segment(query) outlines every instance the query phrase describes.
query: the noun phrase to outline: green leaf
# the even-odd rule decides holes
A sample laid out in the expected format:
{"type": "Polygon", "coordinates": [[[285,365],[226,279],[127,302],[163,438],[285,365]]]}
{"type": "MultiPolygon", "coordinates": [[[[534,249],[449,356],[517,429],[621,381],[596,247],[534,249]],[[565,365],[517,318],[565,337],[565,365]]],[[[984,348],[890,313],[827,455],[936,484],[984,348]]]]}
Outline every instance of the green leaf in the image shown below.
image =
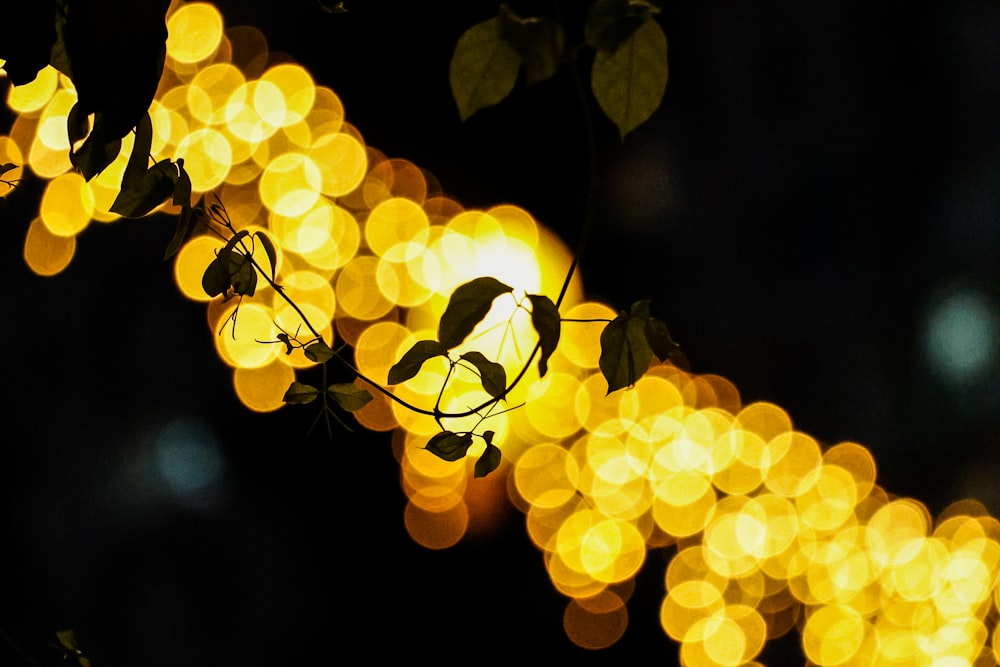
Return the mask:
{"type": "Polygon", "coordinates": [[[348,412],[354,412],[361,409],[370,402],[373,398],[371,394],[368,390],[356,387],[353,383],[340,383],[330,385],[327,389],[327,394],[343,409],[348,412]]]}
{"type": "Polygon", "coordinates": [[[486,447],[483,453],[477,461],[474,467],[474,478],[481,478],[496,470],[501,461],[502,455],[501,450],[495,445],[488,442],[486,447]]]}
{"type": "Polygon", "coordinates": [[[276,274],[277,252],[271,240],[268,235],[261,232],[255,232],[253,238],[259,241],[264,250],[269,262],[270,274],[271,281],[274,281],[276,274]]]}
{"type": "Polygon", "coordinates": [[[461,355],[461,359],[470,363],[478,370],[483,388],[490,395],[495,398],[501,397],[506,390],[506,374],[505,369],[501,364],[491,361],[478,351],[471,351],[461,355]]]}
{"type": "Polygon", "coordinates": [[[595,0],[588,11],[583,33],[587,44],[599,51],[613,52],[626,40],[654,13],[660,12],[656,6],[643,0],[595,0]]]}
{"type": "Polygon", "coordinates": [[[558,70],[563,61],[565,53],[565,37],[562,27],[549,17],[533,18],[520,18],[506,5],[502,5],[498,17],[500,21],[501,37],[514,48],[523,66],[526,84],[530,85],[553,76],[558,70]]]}
{"type": "Polygon", "coordinates": [[[672,338],[666,324],[656,318],[649,318],[646,323],[644,332],[647,340],[655,356],[661,361],[665,361],[681,347],[672,338]]]}
{"type": "Polygon", "coordinates": [[[461,35],[457,43],[450,62],[449,79],[452,95],[457,105],[461,120],[465,121],[478,110],[498,103],[512,91],[516,82],[521,61],[515,48],[502,38],[501,19],[494,17],[473,26],[461,35]]]}
{"type": "Polygon", "coordinates": [[[133,147],[121,180],[121,190],[126,190],[140,181],[146,172],[149,164],[149,157],[151,150],[153,135],[153,130],[150,116],[147,111],[142,117],[135,128],[133,147]]]}
{"type": "Polygon", "coordinates": [[[540,350],[541,354],[538,364],[539,376],[544,376],[548,369],[548,360],[557,347],[561,332],[561,319],[557,308],[552,300],[546,296],[529,294],[528,297],[532,305],[531,317],[533,326],[539,337],[540,350]]]}
{"type": "Polygon", "coordinates": [[[485,317],[491,308],[494,299],[502,294],[512,292],[513,288],[491,277],[480,277],[463,284],[456,288],[452,295],[439,323],[438,339],[447,350],[460,344],[485,317]]]}
{"type": "Polygon", "coordinates": [[[213,298],[225,292],[230,285],[230,276],[229,272],[222,264],[218,256],[207,266],[202,278],[202,288],[208,296],[213,298]]]}
{"type": "Polygon", "coordinates": [[[148,214],[172,195],[178,178],[177,168],[168,159],[164,159],[147,169],[139,179],[131,183],[124,185],[112,204],[109,210],[126,218],[139,218],[148,214]]]}
{"type": "Polygon", "coordinates": [[[448,431],[442,431],[431,438],[425,448],[443,460],[448,461],[456,461],[464,457],[472,443],[473,436],[469,433],[464,433],[460,434],[448,431]]]}
{"type": "Polygon", "coordinates": [[[653,353],[645,334],[645,328],[649,318],[648,301],[635,302],[629,313],[622,312],[604,328],[600,337],[601,353],[599,359],[599,367],[608,384],[608,394],[619,389],[633,386],[646,371],[652,359],[653,353]]]}
{"type": "Polygon", "coordinates": [[[601,109],[617,127],[622,139],[638,126],[652,116],[661,103],[668,79],[667,48],[666,38],[659,24],[654,19],[648,19],[614,51],[597,51],[591,71],[591,84],[593,92],[601,109]]]}
{"type": "Polygon", "coordinates": [[[306,404],[315,400],[320,393],[318,389],[310,385],[301,383],[297,381],[293,381],[283,396],[283,402],[291,404],[306,404]]]}
{"type": "Polygon", "coordinates": [[[323,340],[318,340],[304,347],[303,351],[307,359],[315,363],[322,363],[327,361],[333,357],[335,353],[323,340]]]}
{"type": "Polygon", "coordinates": [[[416,342],[403,356],[399,361],[390,368],[387,381],[391,385],[398,384],[415,376],[426,361],[433,357],[445,355],[447,350],[440,342],[432,340],[422,340],[416,342]]]}

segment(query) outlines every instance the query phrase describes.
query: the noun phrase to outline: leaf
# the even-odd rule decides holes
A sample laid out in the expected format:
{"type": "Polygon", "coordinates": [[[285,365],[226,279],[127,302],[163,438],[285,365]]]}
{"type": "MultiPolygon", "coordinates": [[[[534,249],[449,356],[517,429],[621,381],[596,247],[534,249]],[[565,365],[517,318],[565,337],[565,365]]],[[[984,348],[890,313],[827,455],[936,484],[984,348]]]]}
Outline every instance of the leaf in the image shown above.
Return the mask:
{"type": "Polygon", "coordinates": [[[658,7],[642,0],[596,0],[591,6],[588,11],[584,28],[584,34],[587,44],[599,51],[613,52],[626,40],[654,13],[660,12],[658,7]]]}
{"type": "Polygon", "coordinates": [[[303,351],[307,359],[315,363],[322,363],[327,361],[333,357],[335,353],[323,340],[318,340],[304,347],[303,351]]]}
{"type": "Polygon", "coordinates": [[[526,84],[531,85],[554,75],[562,63],[565,52],[565,37],[562,27],[550,18],[520,18],[508,6],[503,4],[498,15],[500,22],[501,38],[514,48],[523,66],[526,84]]]}
{"type": "Polygon", "coordinates": [[[229,255],[230,266],[229,271],[230,277],[229,279],[235,293],[242,296],[253,296],[255,292],[257,283],[257,273],[248,257],[238,252],[231,252],[229,255]]]}
{"type": "Polygon", "coordinates": [[[260,242],[268,259],[270,271],[270,277],[272,282],[275,281],[277,256],[275,248],[270,238],[265,234],[261,232],[255,232],[253,238],[260,242]]]}
{"type": "Polygon", "coordinates": [[[109,210],[127,218],[139,218],[145,216],[171,196],[178,178],[178,172],[169,159],[164,159],[147,169],[137,181],[123,185],[123,188],[116,197],[109,210]]]}
{"type": "Polygon", "coordinates": [[[654,354],[660,361],[664,361],[677,351],[680,347],[672,338],[666,324],[656,318],[651,318],[647,320],[644,332],[647,340],[654,354]]]}
{"type": "Polygon", "coordinates": [[[400,360],[389,369],[387,382],[391,385],[403,382],[415,376],[426,361],[433,357],[445,355],[447,350],[440,342],[432,340],[422,340],[416,342],[403,356],[400,360]]]}
{"type": "Polygon", "coordinates": [[[521,61],[515,48],[501,37],[501,18],[495,17],[471,26],[458,40],[450,61],[449,76],[450,88],[462,121],[466,120],[478,110],[498,103],[512,91],[516,82],[521,61]]]}
{"type": "Polygon", "coordinates": [[[217,255],[226,266],[230,265],[230,256],[233,252],[236,245],[249,235],[249,231],[244,229],[237,232],[231,237],[217,255]]]}
{"type": "Polygon", "coordinates": [[[369,391],[365,389],[357,387],[352,383],[331,384],[327,389],[327,394],[343,409],[348,412],[354,412],[361,409],[371,401],[373,397],[369,391]]]}
{"type": "Polygon", "coordinates": [[[230,285],[230,276],[228,270],[224,268],[219,258],[217,256],[208,266],[202,276],[202,288],[208,296],[213,298],[225,292],[230,285]]]}
{"type": "Polygon", "coordinates": [[[80,105],[77,101],[71,108],[67,115],[67,136],[71,146],[84,139],[90,130],[89,123],[88,114],[84,113],[80,105]]]}
{"type": "Polygon", "coordinates": [[[502,396],[506,390],[506,374],[504,366],[490,360],[481,353],[475,350],[462,354],[460,358],[472,364],[478,370],[483,388],[490,395],[495,398],[502,396]]]}
{"type": "Polygon", "coordinates": [[[75,635],[75,631],[70,629],[71,630],[61,630],[56,632],[57,639],[62,647],[72,652],[77,652],[80,650],[75,635]]]}
{"type": "MultiPolygon", "coordinates": [[[[79,171],[86,181],[89,181],[99,174],[116,159],[121,149],[121,138],[106,140],[105,123],[103,113],[99,112],[94,114],[94,124],[89,134],[83,142],[79,148],[70,150],[70,162],[79,171]]],[[[71,134],[75,131],[72,119],[68,118],[68,128],[71,134]]],[[[85,122],[86,116],[79,116],[85,122]]]]}
{"type": "Polygon", "coordinates": [[[191,182],[188,173],[181,167],[177,182],[174,187],[173,198],[173,203],[182,207],[179,215],[175,232],[164,253],[164,260],[168,260],[178,252],[190,235],[193,219],[193,209],[190,202],[191,192],[191,182]]]}
{"type": "Polygon", "coordinates": [[[464,433],[460,434],[448,431],[443,431],[433,436],[425,447],[429,451],[445,461],[456,461],[464,457],[472,443],[473,436],[469,433],[464,433]]]}
{"type": "Polygon", "coordinates": [[[293,381],[283,396],[283,402],[291,404],[307,404],[315,400],[320,393],[318,389],[310,385],[301,383],[297,381],[293,381]]]}
{"type": "Polygon", "coordinates": [[[622,140],[639,125],[651,117],[661,103],[668,77],[667,50],[666,38],[659,24],[654,19],[648,19],[614,51],[597,51],[591,73],[591,86],[596,99],[602,110],[618,128],[622,140]]]}
{"type": "Polygon", "coordinates": [[[450,349],[460,344],[486,315],[492,307],[493,300],[501,294],[513,292],[513,288],[491,277],[480,277],[463,284],[455,289],[440,320],[438,330],[438,339],[445,349],[450,349]]]}
{"type": "Polygon", "coordinates": [[[653,354],[645,334],[645,327],[648,320],[648,301],[636,302],[629,313],[622,312],[604,328],[600,337],[601,353],[599,359],[599,367],[608,383],[608,394],[619,389],[633,386],[649,367],[653,354]]]}
{"type": "Polygon", "coordinates": [[[142,117],[135,128],[133,147],[121,180],[121,190],[127,190],[133,183],[138,183],[146,172],[149,162],[153,136],[153,130],[150,116],[147,111],[142,117]]]}
{"type": "Polygon", "coordinates": [[[0,176],[6,173],[16,169],[18,165],[11,163],[5,163],[0,166],[0,176]]]}
{"type": "Polygon", "coordinates": [[[484,451],[474,466],[474,478],[481,478],[496,470],[501,461],[502,455],[501,450],[495,445],[489,442],[484,451]]]}
{"type": "Polygon", "coordinates": [[[545,376],[548,369],[548,360],[557,347],[561,332],[561,319],[557,308],[552,300],[546,296],[529,294],[528,297],[532,305],[531,317],[533,326],[539,337],[541,355],[538,363],[539,377],[545,376]]]}

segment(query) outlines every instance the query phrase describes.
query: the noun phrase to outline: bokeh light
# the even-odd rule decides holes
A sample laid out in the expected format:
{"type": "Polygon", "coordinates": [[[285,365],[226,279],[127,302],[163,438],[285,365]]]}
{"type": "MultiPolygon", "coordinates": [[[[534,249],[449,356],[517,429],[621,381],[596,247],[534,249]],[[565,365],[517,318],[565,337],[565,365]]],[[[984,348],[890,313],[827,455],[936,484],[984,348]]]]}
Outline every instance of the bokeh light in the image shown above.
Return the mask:
{"type": "MultiPolygon", "coordinates": [[[[474,460],[485,444],[475,441],[467,459],[446,463],[423,448],[439,427],[431,416],[412,412],[381,393],[354,415],[363,428],[390,433],[407,501],[402,520],[415,543],[440,550],[500,525],[500,501],[520,511],[553,587],[567,598],[563,628],[569,640],[585,649],[605,649],[626,634],[630,590],[653,549],[671,549],[658,621],[687,666],[754,665],[768,641],[799,631],[804,655],[814,665],[1000,665],[1000,523],[974,501],[957,502],[936,519],[918,500],[896,497],[879,486],[872,452],[854,441],[826,446],[797,429],[784,409],[768,402],[743,403],[736,386],[718,375],[699,375],[658,360],[632,389],[610,393],[598,368],[600,331],[616,309],[587,299],[578,275],[560,302],[564,333],[543,378],[532,364],[505,403],[518,409],[448,421],[457,429],[488,424],[504,454],[500,468],[484,480],[472,477],[474,460]]],[[[295,62],[272,61],[264,34],[249,26],[228,27],[210,2],[173,2],[164,75],[151,108],[156,158],[183,157],[196,196],[217,192],[236,228],[269,235],[279,255],[274,276],[296,308],[261,280],[253,297],[209,299],[200,286],[205,268],[225,242],[198,233],[175,256],[174,282],[185,297],[206,304],[206,322],[220,358],[233,372],[233,391],[250,411],[279,411],[284,390],[309,361],[299,348],[287,354],[277,335],[310,336],[311,327],[352,347],[356,368],[379,383],[413,342],[431,337],[454,288],[469,280],[489,274],[513,286],[455,354],[474,349],[502,362],[510,377],[525,365],[536,340],[523,295],[558,295],[572,256],[567,247],[526,211],[511,204],[468,211],[416,164],[379,153],[346,118],[340,99],[295,62]]],[[[38,216],[27,229],[23,258],[34,273],[51,277],[68,267],[90,220],[114,221],[107,211],[131,148],[127,139],[117,161],[89,185],[71,170],[64,133],[66,115],[76,99],[72,84],[49,67],[31,84],[11,88],[6,103],[17,116],[8,136],[0,137],[0,161],[13,162],[47,181],[38,216]]],[[[940,377],[959,386],[997,366],[998,308],[985,291],[949,290],[928,309],[925,343],[928,360],[940,377]]],[[[215,502],[225,463],[208,428],[184,423],[169,426],[157,442],[158,471],[176,502],[190,506],[215,502]]],[[[449,368],[440,357],[427,363],[419,376],[389,389],[397,398],[432,408],[449,368]]],[[[441,408],[463,411],[487,398],[474,373],[464,369],[450,377],[441,408]]]]}

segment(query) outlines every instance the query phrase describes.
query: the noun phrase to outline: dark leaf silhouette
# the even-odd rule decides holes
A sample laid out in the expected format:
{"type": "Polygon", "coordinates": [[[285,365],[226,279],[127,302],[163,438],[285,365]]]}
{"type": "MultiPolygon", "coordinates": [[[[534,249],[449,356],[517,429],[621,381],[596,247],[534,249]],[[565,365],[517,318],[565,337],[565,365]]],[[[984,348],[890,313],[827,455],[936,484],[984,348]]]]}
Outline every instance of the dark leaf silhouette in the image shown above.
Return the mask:
{"type": "Polygon", "coordinates": [[[311,402],[316,399],[320,392],[316,387],[296,381],[293,381],[283,396],[283,402],[291,404],[306,404],[311,402]]]}
{"type": "Polygon", "coordinates": [[[135,128],[133,146],[121,182],[121,190],[125,191],[141,180],[147,171],[153,138],[153,129],[151,119],[147,111],[142,117],[135,128]]]}
{"type": "Polygon", "coordinates": [[[483,320],[491,308],[494,299],[502,294],[512,292],[513,288],[492,277],[480,277],[463,284],[455,289],[439,322],[438,341],[448,350],[462,343],[479,322],[483,320]]]}
{"type": "Polygon", "coordinates": [[[110,208],[111,211],[127,218],[139,218],[149,214],[155,208],[172,196],[179,177],[177,167],[168,159],[164,159],[150,167],[136,180],[128,184],[123,183],[123,188],[116,197],[110,208]]]}
{"type": "Polygon", "coordinates": [[[558,344],[561,332],[561,320],[557,309],[553,301],[545,295],[528,295],[528,297],[532,305],[531,317],[533,326],[539,336],[540,356],[538,364],[539,376],[544,376],[548,369],[548,361],[558,344]]]}
{"type": "Polygon", "coordinates": [[[227,268],[225,268],[219,258],[215,257],[206,268],[202,277],[202,288],[208,296],[213,298],[227,291],[230,285],[230,276],[227,268]]]}
{"type": "Polygon", "coordinates": [[[476,462],[474,468],[474,478],[480,478],[485,477],[499,466],[502,456],[501,450],[494,444],[488,442],[483,453],[476,462]]]}
{"type": "Polygon", "coordinates": [[[387,382],[391,385],[401,383],[415,376],[423,365],[428,359],[446,354],[447,350],[440,342],[432,340],[422,340],[416,342],[403,356],[399,361],[390,368],[387,382]]]}
{"type": "Polygon", "coordinates": [[[471,351],[463,354],[460,358],[470,363],[478,370],[483,388],[490,395],[495,398],[502,396],[506,389],[506,372],[503,366],[486,358],[481,352],[471,351]]]}
{"type": "Polygon", "coordinates": [[[277,253],[275,248],[269,236],[261,232],[256,232],[252,237],[261,244],[268,259],[271,280],[274,281],[276,275],[277,253]]]}
{"type": "Polygon", "coordinates": [[[351,383],[339,383],[330,385],[327,389],[327,394],[343,409],[348,412],[353,412],[361,409],[370,402],[373,398],[370,392],[365,389],[359,388],[351,383]]]}
{"type": "Polygon", "coordinates": [[[318,340],[304,347],[303,351],[307,359],[315,363],[322,363],[327,361],[333,357],[335,353],[323,340],[318,340]]]}
{"type": "Polygon", "coordinates": [[[649,301],[645,300],[634,303],[629,313],[622,312],[603,329],[600,338],[601,353],[599,359],[599,367],[608,383],[608,393],[627,387],[633,386],[648,368],[653,356],[653,352],[646,338],[645,330],[649,317],[649,301]]]}
{"type": "Polygon", "coordinates": [[[473,436],[469,433],[456,433],[449,431],[442,431],[431,438],[425,448],[443,460],[448,461],[456,461],[464,457],[472,443],[473,436]]]}

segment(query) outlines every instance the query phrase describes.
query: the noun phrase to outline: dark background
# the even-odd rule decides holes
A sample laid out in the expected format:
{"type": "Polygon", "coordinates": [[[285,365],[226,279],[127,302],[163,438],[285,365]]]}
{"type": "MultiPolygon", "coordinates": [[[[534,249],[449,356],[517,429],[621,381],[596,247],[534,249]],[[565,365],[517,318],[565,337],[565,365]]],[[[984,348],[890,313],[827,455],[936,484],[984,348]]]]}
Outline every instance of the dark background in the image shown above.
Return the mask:
{"type": "MultiPolygon", "coordinates": [[[[923,500],[935,515],[954,499],[976,496],[996,515],[1000,395],[997,371],[1000,137],[1000,6],[980,0],[927,6],[884,2],[668,2],[659,18],[669,41],[670,78],[661,110],[624,141],[595,108],[599,153],[598,224],[581,266],[587,292],[617,306],[652,297],[654,314],[667,322],[695,372],[721,374],[737,385],[745,402],[767,399],[787,409],[796,427],[829,445],[853,439],[875,452],[881,484],[890,492],[923,500]],[[925,341],[934,306],[949,289],[975,290],[990,315],[983,372],[964,379],[937,372],[925,341]]],[[[295,408],[255,415],[239,405],[205,324],[204,306],[184,300],[161,259],[171,222],[157,219],[92,226],[78,240],[77,255],[67,270],[53,279],[34,276],[21,259],[21,243],[37,202],[38,184],[29,183],[0,207],[7,353],[2,362],[7,385],[0,485],[3,518],[0,628],[40,662],[56,655],[46,645],[56,628],[74,627],[95,663],[126,667],[166,665],[323,664],[345,659],[438,658],[445,664],[489,658],[671,664],[678,650],[657,625],[668,551],[651,552],[630,605],[630,627],[621,642],[600,653],[574,648],[561,632],[565,600],[554,591],[515,511],[500,535],[435,553],[413,545],[402,526],[404,501],[387,435],[337,432],[334,441],[303,437],[313,413],[295,408]],[[220,454],[222,480],[213,501],[187,508],[167,501],[150,471],[153,443],[172,423],[197,427],[220,454]]],[[[265,30],[271,47],[307,64],[318,83],[335,89],[368,144],[427,169],[467,208],[516,202],[573,244],[579,229],[586,183],[583,125],[570,79],[564,72],[460,123],[447,84],[450,51],[462,30],[495,14],[496,2],[435,3],[347,2],[348,15],[328,15],[313,1],[251,2],[219,2],[229,26],[248,22],[265,30]]],[[[789,638],[765,654],[767,664],[798,664],[789,638]]],[[[512,3],[524,17],[548,12],[549,3],[512,3]]],[[[0,664],[30,664],[0,641],[0,664]]]]}

